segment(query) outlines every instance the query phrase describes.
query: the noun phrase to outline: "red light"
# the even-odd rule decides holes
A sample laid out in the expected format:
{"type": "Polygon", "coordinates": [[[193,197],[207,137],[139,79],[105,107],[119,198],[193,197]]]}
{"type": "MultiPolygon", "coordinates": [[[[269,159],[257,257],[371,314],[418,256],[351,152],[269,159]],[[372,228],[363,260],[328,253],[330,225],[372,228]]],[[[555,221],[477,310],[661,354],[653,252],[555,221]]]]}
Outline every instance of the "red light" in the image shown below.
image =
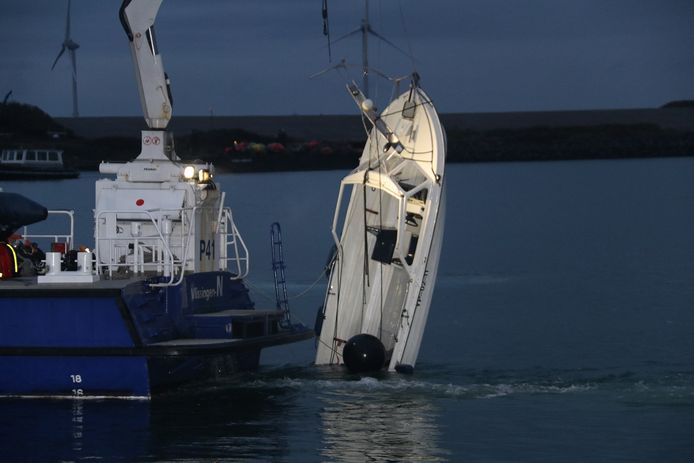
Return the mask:
{"type": "Polygon", "coordinates": [[[144,200],[142,199],[137,199],[136,201],[136,205],[138,206],[142,206],[144,204],[144,200]]]}

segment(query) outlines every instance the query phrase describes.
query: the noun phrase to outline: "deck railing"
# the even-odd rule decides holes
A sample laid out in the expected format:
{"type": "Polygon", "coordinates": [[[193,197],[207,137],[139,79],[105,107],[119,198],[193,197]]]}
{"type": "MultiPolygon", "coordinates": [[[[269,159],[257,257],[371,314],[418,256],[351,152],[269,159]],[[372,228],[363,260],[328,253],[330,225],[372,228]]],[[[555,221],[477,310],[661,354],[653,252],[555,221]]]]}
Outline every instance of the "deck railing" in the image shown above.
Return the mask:
{"type": "MultiPolygon", "coordinates": [[[[196,228],[197,207],[186,209],[138,211],[110,210],[99,211],[95,217],[95,232],[97,272],[110,278],[125,273],[131,272],[136,275],[147,273],[153,273],[162,275],[169,280],[151,286],[168,286],[181,284],[185,271],[195,271],[195,243],[193,239],[196,228]],[[123,226],[131,229],[121,237],[114,235],[114,228],[121,227],[121,232],[125,231],[123,226]],[[106,226],[112,230],[106,231],[106,226]],[[148,233],[143,235],[148,228],[148,233]]],[[[230,270],[236,280],[247,276],[249,269],[249,258],[247,248],[234,222],[230,208],[221,207],[215,228],[220,249],[220,255],[217,261],[215,270],[230,270]]]]}
{"type": "Polygon", "coordinates": [[[68,225],[69,231],[68,233],[36,234],[29,233],[29,226],[23,226],[22,237],[31,241],[44,240],[50,240],[51,246],[55,243],[62,243],[65,247],[65,252],[71,250],[74,243],[74,210],[48,210],[48,217],[55,216],[66,216],[68,220],[68,225]]]}
{"type": "MultiPolygon", "coordinates": [[[[150,273],[162,275],[169,279],[153,286],[167,286],[180,284],[186,271],[195,271],[195,243],[193,239],[196,228],[195,218],[198,208],[140,211],[124,210],[103,210],[96,213],[94,231],[96,272],[104,277],[113,278],[119,273],[129,276],[150,273]],[[131,227],[127,232],[118,237],[117,228],[124,232],[124,227],[131,227]],[[107,224],[114,229],[106,231],[107,224]]],[[[250,264],[248,249],[234,221],[231,209],[227,207],[220,207],[215,228],[220,246],[220,254],[215,266],[220,270],[227,270],[234,275],[233,279],[243,279],[248,275],[250,264]]],[[[55,242],[65,247],[59,251],[66,252],[72,250],[74,245],[74,210],[48,210],[49,216],[65,216],[68,220],[68,231],[63,233],[30,233],[29,226],[23,226],[23,239],[50,241],[52,252],[55,242]]]]}
{"type": "Polygon", "coordinates": [[[236,275],[233,279],[243,279],[248,275],[250,267],[249,253],[245,243],[234,222],[232,212],[230,208],[226,207],[222,211],[219,221],[219,231],[222,244],[222,253],[219,264],[220,269],[227,270],[236,275]],[[230,247],[233,251],[230,257],[228,251],[230,247]]]}
{"type": "Polygon", "coordinates": [[[116,272],[131,272],[135,275],[152,272],[168,277],[168,281],[157,285],[180,285],[185,268],[193,261],[189,255],[190,239],[194,229],[195,208],[188,210],[179,209],[173,210],[131,211],[119,210],[101,210],[95,216],[95,249],[98,274],[113,278],[116,272]],[[129,233],[123,233],[123,237],[115,237],[112,233],[125,226],[130,226],[129,233]],[[142,235],[143,225],[153,225],[153,233],[142,235]],[[102,228],[109,228],[115,225],[115,229],[106,230],[107,237],[102,235],[102,228]],[[173,233],[174,226],[181,224],[179,233],[173,233]],[[128,217],[128,219],[119,219],[119,215],[128,217]],[[174,221],[169,217],[175,217],[174,221]]]}

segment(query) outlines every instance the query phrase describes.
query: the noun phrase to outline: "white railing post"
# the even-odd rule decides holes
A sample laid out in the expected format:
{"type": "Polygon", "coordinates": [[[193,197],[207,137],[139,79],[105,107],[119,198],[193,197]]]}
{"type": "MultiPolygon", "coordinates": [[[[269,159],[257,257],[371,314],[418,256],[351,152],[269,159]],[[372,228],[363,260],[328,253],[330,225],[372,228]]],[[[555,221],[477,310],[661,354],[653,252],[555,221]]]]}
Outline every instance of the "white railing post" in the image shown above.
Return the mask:
{"type": "MultiPolygon", "coordinates": [[[[169,278],[168,282],[157,283],[152,286],[180,285],[187,270],[195,271],[195,253],[192,248],[195,229],[197,207],[190,209],[137,211],[123,210],[106,210],[98,211],[95,216],[95,234],[97,273],[103,273],[102,266],[107,266],[109,277],[113,278],[114,272],[123,267],[131,267],[134,274],[142,274],[149,270],[154,270],[159,274],[169,278]],[[143,223],[134,221],[134,215],[146,217],[154,230],[143,236],[143,223]],[[130,220],[130,231],[121,237],[115,232],[115,227],[130,220]],[[126,249],[125,253],[126,261],[122,263],[119,249],[132,245],[132,254],[126,249]],[[180,229],[177,221],[170,219],[172,210],[180,217],[180,229]],[[146,251],[151,255],[151,262],[145,262],[146,251]],[[120,214],[127,214],[126,219],[117,220],[120,214]],[[104,256],[105,248],[108,248],[108,255],[104,256]],[[134,262],[128,262],[131,255],[134,262]],[[102,228],[110,227],[108,232],[102,228]]],[[[229,260],[233,260],[237,279],[245,278],[248,274],[250,261],[247,247],[234,223],[230,208],[222,208],[217,211],[218,220],[216,237],[220,245],[218,268],[224,270],[229,268],[229,260]]]]}
{"type": "Polygon", "coordinates": [[[48,215],[50,216],[67,215],[69,222],[69,234],[30,234],[28,226],[24,226],[22,236],[26,239],[32,238],[32,240],[41,239],[51,239],[55,242],[60,242],[61,238],[64,242],[66,247],[66,252],[72,248],[74,244],[74,211],[70,210],[48,210],[48,215]]]}

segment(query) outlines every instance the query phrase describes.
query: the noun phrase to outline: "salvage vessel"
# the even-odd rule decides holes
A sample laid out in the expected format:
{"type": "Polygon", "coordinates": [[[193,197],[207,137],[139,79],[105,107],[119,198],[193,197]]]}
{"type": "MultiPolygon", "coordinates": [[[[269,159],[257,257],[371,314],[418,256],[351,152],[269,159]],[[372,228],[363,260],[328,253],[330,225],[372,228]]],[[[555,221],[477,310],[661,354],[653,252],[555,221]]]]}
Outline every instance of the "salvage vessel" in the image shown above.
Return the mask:
{"type": "Polygon", "coordinates": [[[292,321],[288,308],[279,304],[266,310],[255,307],[244,281],[249,269],[249,255],[220,185],[214,181],[214,166],[204,162],[184,163],[175,153],[172,135],[165,130],[172,113],[169,85],[154,38],[154,23],[161,1],[124,0],[119,16],[130,42],[144,114],[149,128],[141,133],[141,153],[132,161],[123,164],[101,163],[100,172],[108,177],[95,182],[94,243],[90,248],[76,246],[73,211],[49,211],[27,198],[7,192],[0,193],[0,373],[0,396],[23,397],[96,397],[147,398],[181,385],[258,368],[262,348],[313,338],[313,330],[292,321]],[[65,220],[65,230],[36,236],[25,226],[54,215],[65,220]]]}

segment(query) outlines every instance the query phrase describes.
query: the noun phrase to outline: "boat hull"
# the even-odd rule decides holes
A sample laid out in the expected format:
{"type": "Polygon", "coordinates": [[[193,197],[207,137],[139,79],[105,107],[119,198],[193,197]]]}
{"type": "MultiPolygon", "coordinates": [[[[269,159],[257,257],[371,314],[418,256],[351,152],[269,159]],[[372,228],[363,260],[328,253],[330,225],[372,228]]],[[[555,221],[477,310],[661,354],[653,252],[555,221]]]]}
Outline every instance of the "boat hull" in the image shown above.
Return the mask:
{"type": "Polygon", "coordinates": [[[23,397],[99,397],[148,398],[183,384],[226,376],[258,367],[262,348],[311,338],[314,332],[302,326],[281,327],[282,312],[255,310],[245,294],[245,287],[238,282],[216,287],[227,296],[217,298],[209,290],[202,299],[195,299],[201,288],[213,287],[230,276],[225,271],[193,274],[180,286],[150,290],[145,280],[122,285],[112,281],[99,284],[37,285],[35,279],[23,278],[2,282],[0,293],[0,396],[23,397]]]}
{"type": "Polygon", "coordinates": [[[102,356],[2,355],[0,359],[0,371],[4,372],[0,380],[0,390],[3,396],[16,397],[80,397],[84,396],[109,397],[148,398],[151,393],[146,357],[108,357],[102,356]]]}
{"type": "Polygon", "coordinates": [[[412,371],[416,362],[430,307],[442,245],[445,214],[444,178],[445,156],[445,135],[429,97],[417,87],[399,96],[381,114],[370,133],[359,166],[342,180],[333,226],[333,235],[337,248],[324,305],[318,316],[317,325],[320,329],[320,340],[317,347],[316,364],[343,364],[342,350],[354,336],[365,334],[378,338],[386,354],[385,367],[391,371],[412,371]],[[399,142],[401,150],[395,148],[399,142]]]}
{"type": "Polygon", "coordinates": [[[0,180],[44,180],[77,178],[80,172],[70,168],[66,168],[63,162],[63,152],[59,150],[49,149],[26,149],[23,148],[3,150],[0,154],[0,180]]]}
{"type": "Polygon", "coordinates": [[[261,348],[252,348],[247,350],[229,349],[211,352],[200,351],[194,354],[171,352],[167,355],[155,350],[150,355],[146,348],[128,355],[107,355],[96,352],[83,356],[77,349],[70,355],[57,354],[51,356],[50,350],[23,352],[18,355],[0,355],[0,371],[4,372],[0,380],[1,395],[7,397],[27,397],[66,398],[70,397],[148,399],[154,395],[162,393],[184,384],[221,378],[240,372],[258,369],[261,348]]]}
{"type": "Polygon", "coordinates": [[[32,180],[45,180],[68,179],[79,178],[80,171],[68,169],[62,170],[42,170],[20,169],[12,169],[4,167],[0,169],[0,180],[19,180],[23,181],[32,180]]]}
{"type": "Polygon", "coordinates": [[[441,197],[428,257],[419,287],[415,288],[416,296],[413,301],[409,301],[405,304],[414,307],[411,319],[407,318],[402,321],[398,337],[399,341],[395,346],[394,351],[389,363],[389,370],[394,371],[409,372],[413,369],[416,362],[424,333],[434,291],[438,270],[438,264],[443,243],[443,237],[445,225],[445,209],[446,203],[445,190],[442,186],[441,197]]]}

